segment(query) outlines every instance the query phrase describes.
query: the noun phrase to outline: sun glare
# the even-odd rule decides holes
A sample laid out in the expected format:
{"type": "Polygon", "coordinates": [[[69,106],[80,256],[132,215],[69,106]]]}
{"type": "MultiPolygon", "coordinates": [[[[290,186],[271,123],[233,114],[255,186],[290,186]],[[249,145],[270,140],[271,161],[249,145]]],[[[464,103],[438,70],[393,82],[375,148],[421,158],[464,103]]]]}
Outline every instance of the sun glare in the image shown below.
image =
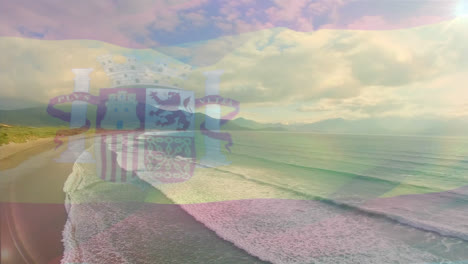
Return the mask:
{"type": "Polygon", "coordinates": [[[455,14],[457,17],[464,17],[468,16],[468,0],[460,0],[457,5],[456,9],[455,14]]]}

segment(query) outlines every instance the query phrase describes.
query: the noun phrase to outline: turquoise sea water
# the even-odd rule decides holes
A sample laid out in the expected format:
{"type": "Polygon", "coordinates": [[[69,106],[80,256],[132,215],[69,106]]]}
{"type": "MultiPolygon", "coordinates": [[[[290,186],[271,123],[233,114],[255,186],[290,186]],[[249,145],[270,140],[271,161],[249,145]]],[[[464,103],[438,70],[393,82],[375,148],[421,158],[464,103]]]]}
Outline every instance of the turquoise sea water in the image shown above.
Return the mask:
{"type": "Polygon", "coordinates": [[[311,195],[326,195],[339,199],[344,198],[369,199],[375,197],[388,197],[405,194],[412,194],[444,191],[462,187],[468,184],[468,138],[400,136],[344,135],[332,135],[305,133],[266,132],[234,132],[235,144],[231,156],[234,166],[259,167],[276,171],[276,175],[262,175],[268,183],[275,183],[281,186],[304,191],[311,195]]]}
{"type": "MultiPolygon", "coordinates": [[[[226,154],[233,163],[219,168],[218,180],[231,184],[227,179],[239,178],[239,186],[230,185],[226,191],[226,199],[218,194],[210,203],[203,205],[190,204],[182,207],[222,237],[262,259],[278,263],[454,263],[468,261],[468,138],[376,135],[337,135],[329,134],[245,131],[232,133],[235,143],[232,153],[226,154]],[[242,188],[247,191],[237,196],[236,202],[228,198],[233,192],[242,193],[242,188]],[[255,193],[260,193],[261,199],[255,198],[255,193]]],[[[205,181],[200,197],[209,196],[210,188],[220,188],[205,181]]],[[[194,187],[190,195],[197,196],[199,187],[194,187]]]]}

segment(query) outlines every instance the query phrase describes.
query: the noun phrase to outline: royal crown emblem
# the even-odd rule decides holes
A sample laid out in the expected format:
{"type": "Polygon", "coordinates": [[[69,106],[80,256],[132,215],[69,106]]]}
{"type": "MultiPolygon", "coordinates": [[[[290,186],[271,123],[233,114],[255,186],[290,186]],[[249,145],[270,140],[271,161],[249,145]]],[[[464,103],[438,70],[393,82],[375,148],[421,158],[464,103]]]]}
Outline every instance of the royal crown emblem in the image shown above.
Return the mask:
{"type": "Polygon", "coordinates": [[[190,66],[171,63],[167,60],[160,61],[152,64],[142,64],[138,63],[135,57],[126,57],[126,63],[116,63],[111,55],[103,55],[98,57],[98,60],[106,73],[112,81],[112,87],[130,87],[147,86],[180,87],[181,81],[186,79],[192,69],[190,66]]]}

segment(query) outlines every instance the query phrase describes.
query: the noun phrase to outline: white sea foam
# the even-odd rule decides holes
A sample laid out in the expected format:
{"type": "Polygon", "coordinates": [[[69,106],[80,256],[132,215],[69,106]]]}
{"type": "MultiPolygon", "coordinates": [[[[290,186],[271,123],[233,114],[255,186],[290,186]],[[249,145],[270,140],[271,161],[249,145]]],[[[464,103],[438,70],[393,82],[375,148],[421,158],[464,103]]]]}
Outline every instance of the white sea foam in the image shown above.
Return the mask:
{"type": "Polygon", "coordinates": [[[159,189],[175,202],[181,204],[182,208],[220,236],[259,258],[276,263],[397,263],[440,262],[468,256],[451,256],[446,252],[451,251],[442,241],[446,239],[453,239],[459,247],[467,247],[467,242],[454,238],[436,237],[430,244],[434,252],[426,251],[420,244],[428,239],[428,233],[420,229],[419,223],[392,218],[408,224],[412,224],[418,228],[403,225],[384,217],[376,217],[371,214],[318,201],[308,201],[296,193],[288,193],[284,188],[280,189],[268,184],[261,184],[243,179],[234,180],[235,176],[208,170],[206,174],[199,175],[186,183],[169,185],[157,185],[159,189]],[[237,200],[233,197],[253,197],[253,193],[262,194],[256,199],[237,200]],[[281,197],[290,199],[257,199],[262,197],[281,197]],[[219,202],[205,202],[211,199],[219,202]]]}

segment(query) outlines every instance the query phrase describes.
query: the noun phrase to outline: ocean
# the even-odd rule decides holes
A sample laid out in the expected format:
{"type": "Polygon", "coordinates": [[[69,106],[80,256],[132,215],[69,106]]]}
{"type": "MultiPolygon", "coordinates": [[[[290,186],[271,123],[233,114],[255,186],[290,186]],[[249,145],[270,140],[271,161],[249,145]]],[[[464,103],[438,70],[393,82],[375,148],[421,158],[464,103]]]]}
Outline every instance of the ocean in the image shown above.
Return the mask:
{"type": "MultiPolygon", "coordinates": [[[[208,230],[222,239],[232,243],[232,249],[224,247],[220,258],[214,263],[235,263],[237,258],[223,259],[222,255],[231,256],[239,254],[239,248],[252,257],[251,261],[262,261],[274,263],[468,263],[468,138],[377,135],[343,135],[308,133],[241,131],[231,131],[234,143],[231,153],[222,150],[230,163],[212,168],[198,166],[191,178],[182,182],[172,183],[148,182],[156,189],[162,192],[169,200],[165,202],[148,195],[143,198],[142,203],[158,208],[157,204],[168,203],[181,208],[208,230]]],[[[87,174],[96,170],[87,170],[76,163],[72,176],[87,174]]],[[[213,240],[213,249],[219,243],[212,239],[202,240],[204,251],[213,240]]],[[[203,156],[205,151],[200,143],[197,147],[197,159],[203,156]]],[[[179,235],[180,243],[186,245],[190,236],[179,235]]],[[[144,217],[134,223],[147,222],[144,217]]],[[[90,197],[89,193],[78,197],[90,197]]],[[[171,237],[171,243],[178,244],[171,237]]],[[[197,254],[204,254],[199,249],[197,254]]]]}
{"type": "Polygon", "coordinates": [[[233,133],[234,145],[230,154],[226,153],[232,164],[212,169],[200,169],[190,181],[176,185],[159,185],[159,189],[197,219],[226,239],[261,259],[277,263],[458,263],[468,262],[468,163],[468,138],[377,135],[356,135],[246,131],[233,133]]]}

